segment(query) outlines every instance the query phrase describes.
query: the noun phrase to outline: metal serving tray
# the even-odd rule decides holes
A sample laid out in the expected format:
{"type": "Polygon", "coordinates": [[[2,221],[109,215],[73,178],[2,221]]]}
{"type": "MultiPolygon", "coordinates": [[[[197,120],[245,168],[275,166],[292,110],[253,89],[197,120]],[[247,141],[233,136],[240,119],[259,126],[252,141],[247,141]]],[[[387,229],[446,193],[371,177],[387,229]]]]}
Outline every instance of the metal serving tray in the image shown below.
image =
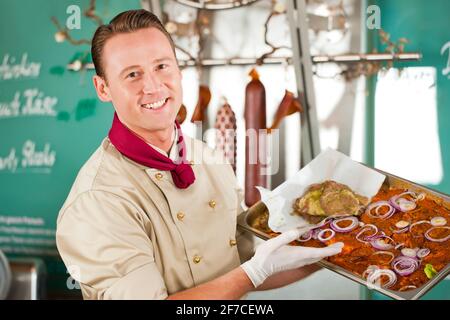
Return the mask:
{"type": "MultiPolygon", "coordinates": [[[[450,263],[431,279],[421,287],[407,291],[395,291],[376,286],[371,285],[370,288],[378,291],[385,295],[398,300],[414,300],[418,299],[430,290],[450,273],[450,263]]],[[[374,169],[387,177],[384,183],[392,187],[403,188],[418,192],[422,192],[432,199],[450,209],[450,196],[409,181],[395,176],[377,169],[374,169]]],[[[252,233],[263,240],[267,240],[271,237],[266,233],[253,227],[257,218],[266,210],[265,203],[259,202],[238,216],[238,226],[244,230],[252,233]]],[[[318,264],[347,278],[367,286],[366,280],[341,267],[322,259],[318,264]]]]}

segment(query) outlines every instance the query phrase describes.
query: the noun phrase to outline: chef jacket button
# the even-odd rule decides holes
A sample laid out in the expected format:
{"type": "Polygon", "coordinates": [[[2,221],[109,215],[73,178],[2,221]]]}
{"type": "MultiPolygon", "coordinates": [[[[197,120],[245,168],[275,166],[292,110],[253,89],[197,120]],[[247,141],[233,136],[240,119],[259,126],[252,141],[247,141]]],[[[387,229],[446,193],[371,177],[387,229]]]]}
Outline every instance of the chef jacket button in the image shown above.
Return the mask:
{"type": "Polygon", "coordinates": [[[158,180],[161,180],[163,177],[162,173],[159,172],[155,174],[155,178],[158,180]]]}
{"type": "Polygon", "coordinates": [[[215,208],[216,204],[216,201],[214,200],[210,200],[209,203],[208,203],[211,208],[215,208]]]}
{"type": "Polygon", "coordinates": [[[232,239],[229,241],[230,246],[235,246],[237,244],[236,240],[232,239]]]}
{"type": "Polygon", "coordinates": [[[201,261],[201,257],[197,255],[196,254],[193,258],[193,262],[196,264],[197,264],[201,261]]]}
{"type": "Polygon", "coordinates": [[[183,212],[178,212],[177,215],[177,219],[181,221],[182,221],[185,215],[183,212]]]}

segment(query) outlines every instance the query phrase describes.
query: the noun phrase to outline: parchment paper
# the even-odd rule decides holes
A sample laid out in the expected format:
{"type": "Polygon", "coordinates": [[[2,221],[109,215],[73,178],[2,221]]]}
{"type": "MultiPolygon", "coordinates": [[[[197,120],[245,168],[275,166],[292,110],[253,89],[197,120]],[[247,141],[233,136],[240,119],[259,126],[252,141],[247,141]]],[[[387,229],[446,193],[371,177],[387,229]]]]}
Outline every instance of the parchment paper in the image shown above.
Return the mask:
{"type": "Polygon", "coordinates": [[[352,189],[353,191],[370,199],[378,192],[385,178],[383,174],[362,165],[342,153],[329,148],[320,154],[307,165],[286,181],[275,189],[271,191],[261,187],[257,187],[261,195],[261,199],[266,205],[269,211],[269,226],[273,231],[280,232],[297,227],[301,227],[310,225],[306,220],[297,215],[292,215],[294,202],[296,198],[302,196],[311,184],[320,183],[326,180],[332,180],[346,185],[352,189]]]}

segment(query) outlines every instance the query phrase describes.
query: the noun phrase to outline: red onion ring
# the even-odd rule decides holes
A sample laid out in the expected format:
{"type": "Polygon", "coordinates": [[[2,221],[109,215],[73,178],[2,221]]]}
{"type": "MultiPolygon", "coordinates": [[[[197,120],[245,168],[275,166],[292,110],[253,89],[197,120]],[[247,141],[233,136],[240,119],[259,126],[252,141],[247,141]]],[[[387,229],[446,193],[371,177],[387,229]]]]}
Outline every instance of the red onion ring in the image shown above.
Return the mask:
{"type": "Polygon", "coordinates": [[[359,221],[357,217],[351,216],[352,217],[347,217],[334,220],[331,222],[330,226],[334,231],[344,233],[349,232],[356,228],[359,224],[359,221]],[[351,221],[351,223],[349,226],[345,227],[341,227],[337,224],[344,221],[351,221]]]}
{"type": "Polygon", "coordinates": [[[402,255],[405,256],[414,258],[418,255],[417,254],[416,250],[409,248],[403,248],[401,251],[402,255]]]}
{"type": "Polygon", "coordinates": [[[380,286],[379,284],[377,285],[376,284],[381,278],[383,276],[387,276],[389,279],[389,281],[383,285],[382,286],[384,288],[388,288],[392,286],[396,283],[397,279],[397,277],[393,271],[389,269],[376,269],[368,275],[367,280],[369,289],[370,288],[372,288],[376,286],[380,286]]]}
{"type": "Polygon", "coordinates": [[[395,257],[394,253],[393,253],[389,251],[377,251],[372,254],[373,255],[380,255],[385,254],[391,256],[391,259],[385,263],[389,263],[392,262],[395,257]]]}
{"type": "Polygon", "coordinates": [[[371,239],[373,237],[378,233],[378,229],[375,225],[371,224],[366,224],[356,236],[356,240],[357,240],[364,243],[368,243],[371,239]],[[364,240],[363,240],[359,238],[364,232],[368,230],[369,227],[369,229],[371,228],[375,231],[372,235],[364,237],[364,240]]]}
{"type": "Polygon", "coordinates": [[[410,211],[415,209],[417,205],[416,206],[416,202],[425,198],[425,197],[424,193],[418,194],[412,191],[407,191],[398,195],[391,197],[389,201],[395,209],[404,212],[410,211]],[[414,200],[409,200],[403,197],[406,195],[411,195],[413,199],[414,200]]]}
{"type": "Polygon", "coordinates": [[[431,253],[431,250],[427,248],[422,248],[424,249],[419,249],[417,252],[417,257],[421,259],[425,257],[431,253]]]}
{"type": "Polygon", "coordinates": [[[402,198],[398,196],[393,196],[389,201],[390,204],[396,209],[402,212],[405,212],[413,210],[417,207],[416,203],[413,201],[402,198]]]}
{"type": "Polygon", "coordinates": [[[384,238],[388,239],[394,243],[396,242],[391,238],[387,236],[383,235],[384,236],[377,237],[377,239],[371,240],[370,243],[375,249],[383,250],[387,250],[392,249],[395,247],[393,244],[387,243],[382,240],[384,238]]]}
{"type": "Polygon", "coordinates": [[[386,219],[390,217],[394,214],[395,210],[395,208],[387,201],[376,201],[378,202],[371,203],[366,209],[365,213],[371,217],[371,218],[386,219]],[[387,206],[389,209],[385,214],[376,216],[372,215],[371,211],[375,208],[375,212],[378,214],[379,207],[380,208],[384,206],[387,206]]]}
{"type": "Polygon", "coordinates": [[[397,234],[406,232],[407,231],[408,231],[410,223],[409,221],[401,220],[394,224],[396,228],[394,228],[390,227],[390,229],[393,233],[397,233],[397,234]]]}
{"type": "Polygon", "coordinates": [[[320,241],[325,242],[331,239],[335,236],[335,231],[331,229],[323,229],[318,233],[317,238],[320,241]],[[323,236],[326,232],[330,232],[331,234],[327,238],[323,238],[323,236]]]}
{"type": "MultiPolygon", "coordinates": [[[[417,192],[410,191],[406,191],[404,192],[399,194],[393,197],[395,197],[400,198],[406,195],[411,195],[413,197],[413,201],[415,201],[420,200],[424,198],[424,194],[423,193],[419,194],[415,193],[417,192]]],[[[405,199],[406,200],[410,201],[411,200],[405,199]]]]}
{"type": "Polygon", "coordinates": [[[324,226],[330,222],[333,218],[329,216],[330,217],[327,217],[321,221],[320,220],[319,224],[316,225],[315,228],[319,228],[324,226]]]}
{"type": "Polygon", "coordinates": [[[416,289],[418,288],[414,285],[406,285],[399,289],[399,291],[406,291],[416,289]]]}
{"type": "Polygon", "coordinates": [[[438,229],[445,229],[449,230],[450,228],[449,226],[440,226],[436,227],[433,227],[427,231],[426,232],[424,237],[430,241],[437,242],[442,242],[446,241],[450,239],[450,234],[443,238],[438,239],[434,238],[433,238],[428,234],[432,231],[438,229]]]}
{"type": "Polygon", "coordinates": [[[425,223],[432,224],[427,220],[422,220],[415,222],[410,225],[409,228],[409,232],[412,232],[412,228],[416,225],[422,224],[425,223]]]}
{"type": "Polygon", "coordinates": [[[419,265],[419,262],[415,259],[411,257],[404,256],[400,256],[395,259],[394,260],[391,265],[395,272],[400,275],[403,276],[407,276],[411,274],[418,269],[419,265]]]}
{"type": "Polygon", "coordinates": [[[379,267],[375,265],[369,265],[366,270],[362,273],[362,278],[367,280],[367,276],[369,275],[374,271],[379,269],[379,267]]]}
{"type": "Polygon", "coordinates": [[[430,221],[431,225],[435,227],[442,226],[446,225],[447,223],[446,219],[443,217],[433,217],[430,221]]]}
{"type": "Polygon", "coordinates": [[[409,227],[410,223],[409,221],[401,220],[399,221],[394,225],[398,228],[396,229],[401,229],[409,227]]]}
{"type": "Polygon", "coordinates": [[[321,231],[321,229],[319,228],[315,229],[313,229],[312,232],[312,238],[316,240],[317,240],[317,237],[318,235],[321,231]]]}
{"type": "Polygon", "coordinates": [[[368,241],[375,240],[381,238],[382,238],[386,235],[384,231],[380,231],[379,234],[378,234],[371,236],[367,237],[366,240],[370,240],[368,241]]]}
{"type": "Polygon", "coordinates": [[[391,229],[393,233],[399,234],[402,233],[406,232],[410,229],[407,227],[406,228],[393,230],[391,229]]]}
{"type": "Polygon", "coordinates": [[[394,249],[398,250],[398,249],[406,244],[402,243],[399,243],[401,244],[396,245],[394,249]]]}
{"type": "Polygon", "coordinates": [[[300,242],[306,242],[310,240],[311,240],[313,233],[312,229],[311,231],[310,229],[309,231],[300,236],[300,238],[296,240],[300,242]]]}

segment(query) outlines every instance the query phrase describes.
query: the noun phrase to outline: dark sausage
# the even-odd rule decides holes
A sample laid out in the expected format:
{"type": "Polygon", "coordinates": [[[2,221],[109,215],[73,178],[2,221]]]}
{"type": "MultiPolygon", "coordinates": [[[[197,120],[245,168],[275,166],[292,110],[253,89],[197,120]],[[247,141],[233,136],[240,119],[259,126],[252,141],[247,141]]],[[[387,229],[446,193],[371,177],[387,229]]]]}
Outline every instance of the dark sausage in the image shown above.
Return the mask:
{"type": "Polygon", "coordinates": [[[266,130],[266,100],[264,84],[259,80],[259,76],[254,68],[250,73],[252,80],[246,85],[245,100],[245,110],[244,114],[246,126],[246,136],[245,179],[245,202],[247,206],[251,206],[260,200],[260,196],[258,191],[254,186],[260,186],[267,187],[267,176],[262,174],[262,163],[259,153],[260,148],[265,148],[265,145],[260,145],[259,136],[260,130],[266,130]],[[250,132],[253,129],[256,134],[256,140],[254,133],[250,132]]]}

